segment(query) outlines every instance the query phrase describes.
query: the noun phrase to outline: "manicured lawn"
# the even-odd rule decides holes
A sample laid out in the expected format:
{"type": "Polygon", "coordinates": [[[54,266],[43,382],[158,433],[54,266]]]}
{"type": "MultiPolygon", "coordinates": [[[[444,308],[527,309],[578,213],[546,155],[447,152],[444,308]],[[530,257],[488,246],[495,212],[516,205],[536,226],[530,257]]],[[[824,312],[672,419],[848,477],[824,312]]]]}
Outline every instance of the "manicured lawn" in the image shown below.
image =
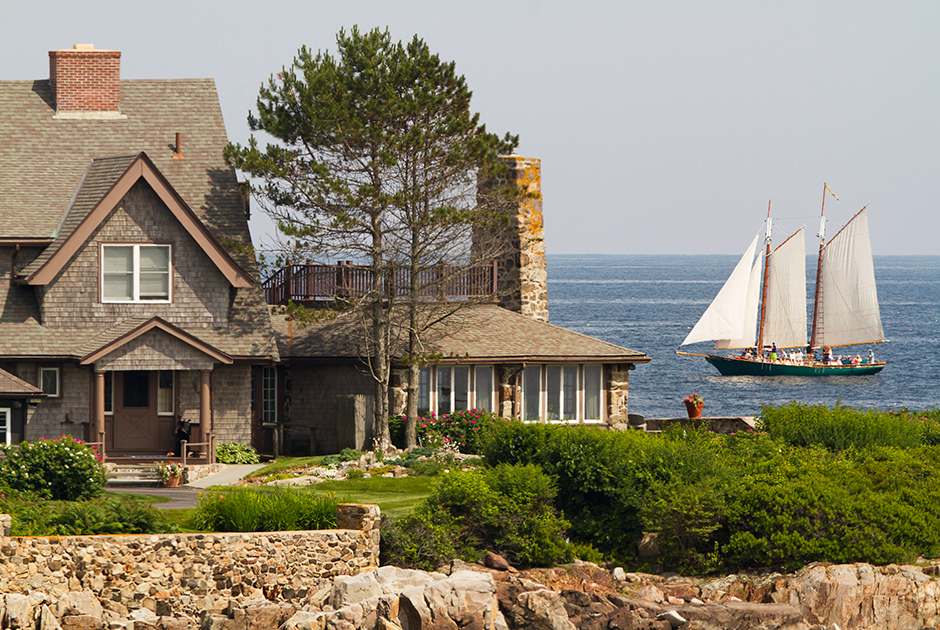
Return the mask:
{"type": "MultiPolygon", "coordinates": [[[[417,502],[430,495],[434,477],[420,476],[416,477],[384,478],[380,477],[364,479],[339,481],[326,481],[319,484],[296,488],[301,490],[321,494],[333,493],[339,502],[374,504],[379,505],[384,517],[399,516],[409,513],[417,502]]],[[[259,492],[274,492],[279,488],[268,486],[254,487],[259,492]]]]}

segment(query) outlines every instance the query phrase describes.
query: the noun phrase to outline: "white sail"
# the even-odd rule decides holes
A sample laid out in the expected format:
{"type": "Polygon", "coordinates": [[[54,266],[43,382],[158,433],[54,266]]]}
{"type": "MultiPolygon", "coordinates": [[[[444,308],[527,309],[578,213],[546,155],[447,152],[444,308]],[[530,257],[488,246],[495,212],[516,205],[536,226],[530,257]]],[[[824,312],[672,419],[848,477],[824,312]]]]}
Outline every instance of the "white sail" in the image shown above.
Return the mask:
{"type": "Polygon", "coordinates": [[[717,341],[714,347],[715,350],[748,348],[757,346],[756,335],[758,316],[758,307],[760,299],[760,289],[762,282],[761,275],[762,267],[760,255],[753,263],[749,277],[745,309],[744,337],[736,339],[722,339],[717,341]]]}
{"type": "Polygon", "coordinates": [[[746,336],[745,327],[747,320],[746,313],[749,306],[747,302],[751,267],[759,234],[754,237],[749,247],[722,288],[681,345],[704,341],[740,339],[746,336]]]}
{"type": "Polygon", "coordinates": [[[864,207],[824,247],[817,322],[816,345],[821,347],[849,345],[884,341],[875,281],[867,217],[864,207]]]}
{"type": "Polygon", "coordinates": [[[781,348],[804,347],[807,343],[806,274],[806,261],[804,228],[800,228],[772,252],[770,257],[763,332],[763,341],[765,345],[775,344],[781,348]]]}

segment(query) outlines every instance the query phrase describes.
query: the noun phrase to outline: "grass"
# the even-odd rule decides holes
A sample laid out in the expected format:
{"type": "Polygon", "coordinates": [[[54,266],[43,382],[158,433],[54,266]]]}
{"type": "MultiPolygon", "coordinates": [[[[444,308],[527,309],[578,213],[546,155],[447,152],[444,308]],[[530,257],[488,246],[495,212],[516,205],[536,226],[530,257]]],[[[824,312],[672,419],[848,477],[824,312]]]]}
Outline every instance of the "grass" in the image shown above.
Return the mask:
{"type": "Polygon", "coordinates": [[[262,468],[255,471],[246,476],[246,478],[255,478],[280,473],[290,469],[308,466],[318,466],[323,458],[323,456],[310,456],[306,457],[282,457],[269,463],[262,468]]]}
{"type": "MultiPolygon", "coordinates": [[[[364,479],[339,481],[326,481],[315,485],[298,487],[295,489],[320,495],[333,494],[340,503],[359,503],[379,505],[383,516],[396,517],[410,513],[416,503],[430,495],[434,477],[417,476],[413,477],[385,478],[381,477],[364,479]]],[[[277,487],[261,486],[252,488],[255,492],[268,493],[277,491],[277,487]]]]}

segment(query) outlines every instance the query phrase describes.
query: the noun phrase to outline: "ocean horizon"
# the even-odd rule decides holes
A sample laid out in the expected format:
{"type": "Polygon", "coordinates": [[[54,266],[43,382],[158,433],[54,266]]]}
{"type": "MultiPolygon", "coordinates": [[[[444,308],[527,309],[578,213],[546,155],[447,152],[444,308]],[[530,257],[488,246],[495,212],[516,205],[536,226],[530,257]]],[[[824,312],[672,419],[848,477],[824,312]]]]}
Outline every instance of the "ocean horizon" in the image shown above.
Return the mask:
{"type": "MultiPolygon", "coordinates": [[[[627,254],[547,254],[550,323],[647,354],[652,360],[630,373],[629,411],[649,417],[677,417],[685,414],[682,398],[694,392],[705,397],[704,416],[758,416],[764,404],[780,405],[791,401],[832,406],[840,404],[863,409],[918,410],[938,407],[940,393],[940,256],[908,255],[875,255],[874,264],[880,310],[886,343],[846,348],[846,353],[866,353],[872,347],[877,359],[888,362],[882,373],[866,376],[800,377],[723,377],[702,358],[675,355],[676,349],[710,303],[738,261],[741,255],[627,254]]],[[[811,294],[815,281],[815,255],[807,257],[807,294],[811,294]]],[[[696,352],[710,352],[711,343],[689,347],[696,352]]]]}

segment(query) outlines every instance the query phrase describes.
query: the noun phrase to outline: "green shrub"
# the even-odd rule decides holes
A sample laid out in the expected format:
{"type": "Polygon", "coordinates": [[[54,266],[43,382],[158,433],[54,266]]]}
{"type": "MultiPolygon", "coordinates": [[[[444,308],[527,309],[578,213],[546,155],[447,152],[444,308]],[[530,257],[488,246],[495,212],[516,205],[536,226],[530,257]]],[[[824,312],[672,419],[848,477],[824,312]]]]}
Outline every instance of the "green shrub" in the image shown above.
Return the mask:
{"type": "Polygon", "coordinates": [[[244,488],[231,488],[222,492],[200,494],[194,518],[197,527],[211,531],[223,532],[283,531],[329,529],[335,527],[337,502],[332,496],[319,496],[312,493],[284,488],[279,488],[271,492],[265,492],[244,488]]]}
{"type": "Polygon", "coordinates": [[[339,455],[334,454],[332,455],[328,455],[323,457],[320,462],[320,466],[326,467],[335,468],[342,464],[343,460],[341,460],[339,455]]]}
{"type": "Polygon", "coordinates": [[[363,477],[365,473],[362,469],[352,468],[347,471],[347,478],[352,480],[364,478],[363,477]]]}
{"type": "Polygon", "coordinates": [[[35,493],[13,491],[0,494],[0,512],[12,514],[12,535],[17,536],[42,536],[163,533],[175,531],[175,526],[169,524],[164,515],[150,505],[137,501],[106,496],[96,500],[73,502],[48,501],[35,493]]]}
{"type": "Polygon", "coordinates": [[[501,554],[514,564],[526,566],[550,566],[571,557],[564,536],[567,523],[553,508],[553,500],[556,490],[551,479],[536,466],[499,466],[491,470],[455,471],[443,476],[431,496],[420,503],[412,514],[382,527],[382,562],[408,567],[432,569],[455,557],[471,560],[479,559],[487,549],[501,554]]]}
{"type": "Polygon", "coordinates": [[[95,451],[81,442],[66,435],[54,440],[42,439],[35,442],[25,442],[15,446],[0,446],[6,455],[0,462],[0,475],[8,487],[15,490],[36,492],[47,498],[55,500],[77,500],[97,497],[102,494],[107,480],[105,471],[95,451]]]}
{"type": "Polygon", "coordinates": [[[780,438],[793,446],[822,446],[832,451],[841,451],[851,447],[858,449],[874,446],[892,446],[911,448],[924,444],[928,432],[934,440],[939,433],[936,421],[928,421],[927,416],[918,417],[912,414],[882,412],[875,409],[864,411],[838,404],[830,410],[825,404],[811,405],[794,401],[784,405],[763,407],[761,415],[761,428],[772,436],[780,438]]]}
{"type": "Polygon", "coordinates": [[[406,420],[404,415],[397,415],[389,418],[388,422],[389,428],[390,438],[393,445],[400,449],[406,448],[405,440],[406,420]]]}
{"type": "Polygon", "coordinates": [[[349,448],[344,448],[339,455],[339,459],[344,462],[348,461],[359,460],[362,456],[362,451],[357,449],[349,448]]]}
{"type": "Polygon", "coordinates": [[[250,446],[235,442],[230,442],[216,445],[216,458],[219,462],[227,464],[256,464],[260,461],[257,453],[250,446]]]}

